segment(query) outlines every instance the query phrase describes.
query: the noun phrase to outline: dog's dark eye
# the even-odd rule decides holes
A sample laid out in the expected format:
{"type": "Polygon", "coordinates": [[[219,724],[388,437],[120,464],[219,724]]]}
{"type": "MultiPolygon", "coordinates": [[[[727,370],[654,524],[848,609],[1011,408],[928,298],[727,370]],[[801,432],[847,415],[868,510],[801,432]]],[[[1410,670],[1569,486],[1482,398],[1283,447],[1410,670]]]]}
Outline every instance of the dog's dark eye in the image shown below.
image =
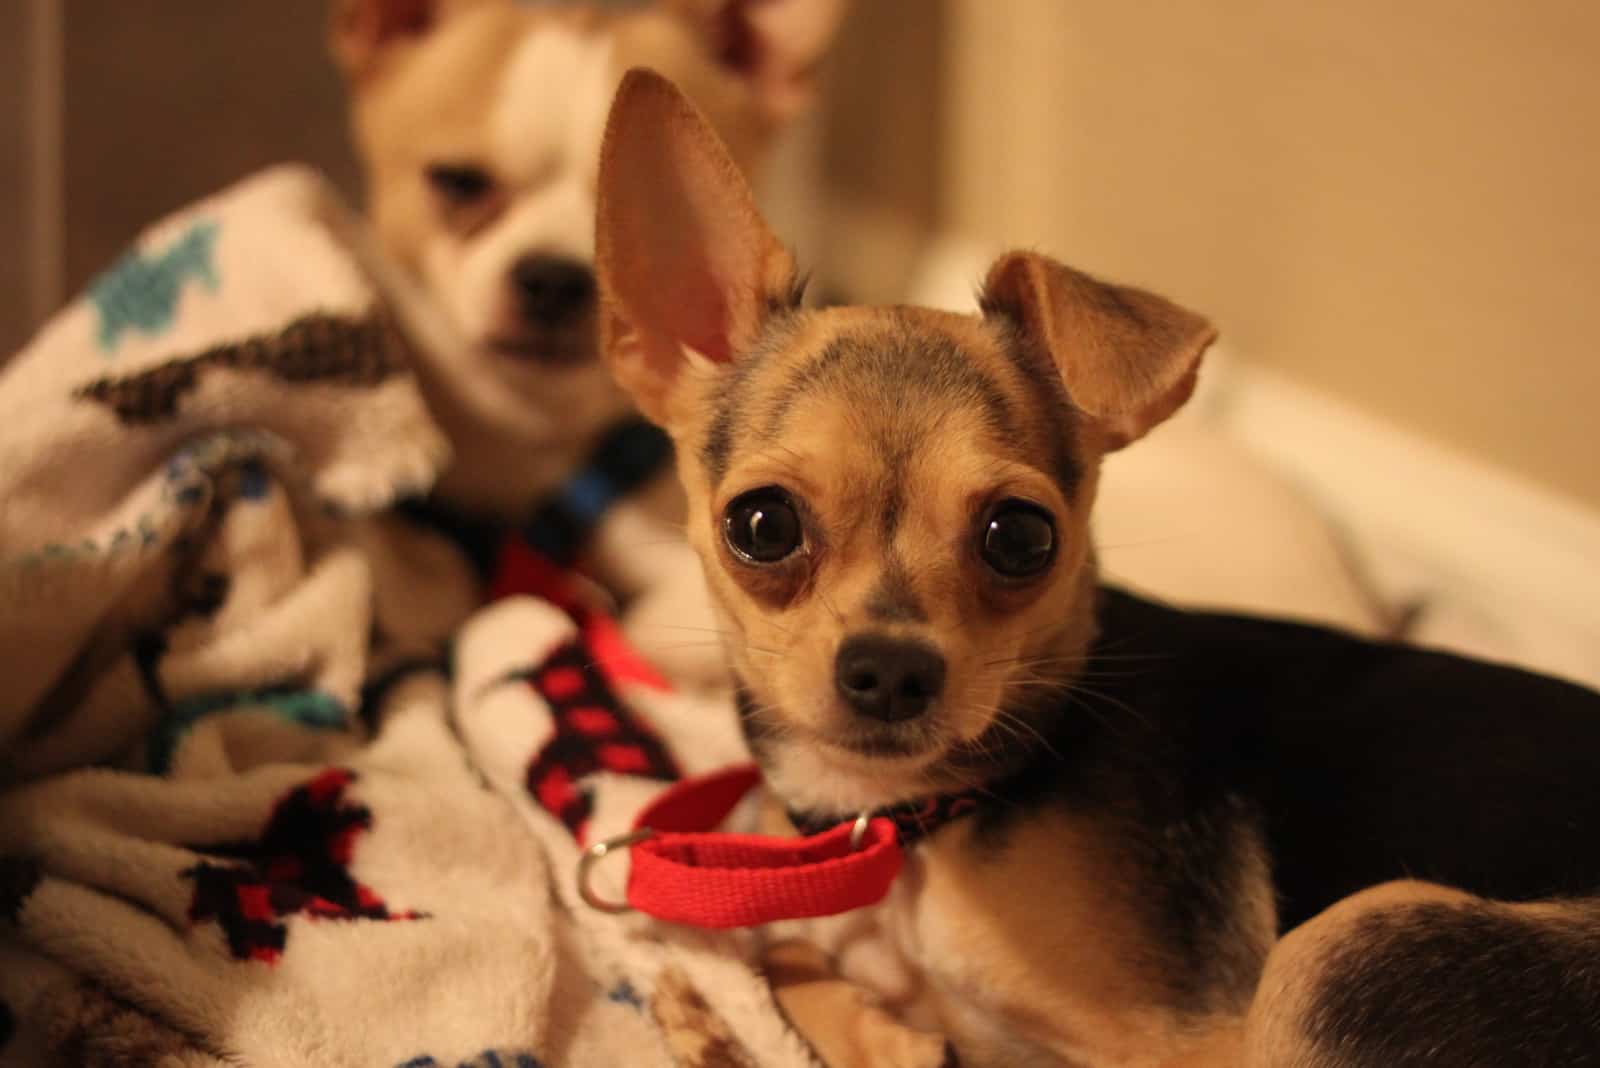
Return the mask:
{"type": "Polygon", "coordinates": [[[778,487],[764,487],[743,493],[730,502],[724,514],[724,537],[730,548],[739,556],[747,561],[766,564],[783,560],[799,549],[802,539],[802,527],[794,505],[788,494],[778,487]]]}
{"type": "Polygon", "coordinates": [[[439,163],[429,165],[425,172],[428,182],[440,195],[453,204],[465,205],[477,201],[492,191],[494,187],[494,180],[485,169],[468,164],[449,164],[439,163]]]}
{"type": "Polygon", "coordinates": [[[1045,570],[1053,560],[1056,544],[1054,525],[1050,514],[1038,505],[1018,499],[1008,499],[1000,502],[988,513],[981,530],[980,553],[987,565],[1003,577],[1014,579],[1031,577],[1045,570]]]}

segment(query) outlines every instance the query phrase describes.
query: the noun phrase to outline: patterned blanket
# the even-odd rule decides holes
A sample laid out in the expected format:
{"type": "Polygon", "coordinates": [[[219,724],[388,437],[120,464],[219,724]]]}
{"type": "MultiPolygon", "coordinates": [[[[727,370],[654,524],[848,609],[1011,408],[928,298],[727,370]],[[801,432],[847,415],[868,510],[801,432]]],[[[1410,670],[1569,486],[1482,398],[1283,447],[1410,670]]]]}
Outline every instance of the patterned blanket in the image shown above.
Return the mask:
{"type": "MultiPolygon", "coordinates": [[[[415,340],[400,328],[341,208],[314,174],[289,168],[265,173],[157,225],[0,372],[0,1065],[316,1066],[815,1065],[814,1055],[778,1013],[747,934],[712,934],[601,914],[578,903],[572,877],[582,841],[622,830],[665,781],[741,757],[729,709],[672,691],[562,574],[512,546],[497,600],[482,606],[471,562],[447,536],[390,506],[424,492],[448,456],[408,366],[415,340]]],[[[600,867],[601,890],[619,894],[625,864],[600,867]]]]}

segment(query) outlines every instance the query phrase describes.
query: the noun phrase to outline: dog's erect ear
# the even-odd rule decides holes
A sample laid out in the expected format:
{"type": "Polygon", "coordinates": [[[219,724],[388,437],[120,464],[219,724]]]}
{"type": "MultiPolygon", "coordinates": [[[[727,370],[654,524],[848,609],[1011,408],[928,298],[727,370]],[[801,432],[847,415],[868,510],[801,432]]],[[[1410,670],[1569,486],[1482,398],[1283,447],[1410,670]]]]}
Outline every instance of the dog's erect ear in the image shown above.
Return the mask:
{"type": "Polygon", "coordinates": [[[721,64],[748,80],[770,118],[784,122],[806,108],[814,94],[816,68],[825,54],[846,11],[848,0],[662,0],[665,6],[689,20],[721,64]]]}
{"type": "Polygon", "coordinates": [[[360,78],[370,73],[389,46],[423,37],[446,19],[464,9],[505,0],[332,0],[329,28],[329,48],[348,78],[360,78]]]}
{"type": "Polygon", "coordinates": [[[1002,316],[1014,322],[1034,343],[1042,347],[1054,362],[1074,403],[1089,416],[1106,452],[1131,443],[1178,410],[1193,392],[1202,355],[1216,337],[1216,329],[1204,318],[1154,294],[1139,289],[1106,283],[1037,254],[1013,251],[997,260],[987,275],[981,299],[985,317],[1002,316]]]}
{"type": "Polygon", "coordinates": [[[651,71],[633,70],[626,75],[613,103],[602,148],[597,207],[596,265],[602,300],[602,349],[616,379],[631,392],[647,417],[670,424],[668,400],[687,363],[686,348],[714,363],[729,363],[755,340],[771,307],[785,302],[794,289],[794,262],[763,222],[745,179],[706,120],[670,82],[651,71]]]}

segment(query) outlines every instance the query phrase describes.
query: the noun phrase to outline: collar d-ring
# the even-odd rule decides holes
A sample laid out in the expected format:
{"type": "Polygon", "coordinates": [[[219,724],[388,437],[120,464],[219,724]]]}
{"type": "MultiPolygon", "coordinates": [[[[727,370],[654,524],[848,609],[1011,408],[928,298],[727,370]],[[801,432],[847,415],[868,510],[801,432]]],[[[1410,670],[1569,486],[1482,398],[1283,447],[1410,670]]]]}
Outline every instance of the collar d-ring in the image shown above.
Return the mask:
{"type": "Polygon", "coordinates": [[[590,885],[591,872],[596,863],[616,851],[621,851],[653,836],[654,832],[647,826],[633,831],[608,838],[594,844],[585,849],[579,860],[576,875],[578,893],[584,902],[599,911],[612,914],[619,914],[634,911],[633,906],[625,902],[613,902],[600,897],[590,885]]]}
{"type": "Polygon", "coordinates": [[[850,836],[850,845],[852,852],[859,850],[870,823],[871,815],[870,811],[862,811],[854,821],[850,836]]]}

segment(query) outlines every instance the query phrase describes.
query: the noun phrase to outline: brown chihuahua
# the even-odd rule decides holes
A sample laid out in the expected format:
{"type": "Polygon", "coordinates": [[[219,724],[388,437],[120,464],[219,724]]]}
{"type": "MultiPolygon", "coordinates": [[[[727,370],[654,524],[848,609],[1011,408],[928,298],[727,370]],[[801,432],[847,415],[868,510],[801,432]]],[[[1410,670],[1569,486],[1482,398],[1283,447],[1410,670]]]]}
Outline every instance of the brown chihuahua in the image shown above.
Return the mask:
{"type": "MultiPolygon", "coordinates": [[[[874,922],[914,970],[961,1062],[970,1066],[1600,1064],[1600,906],[1580,898],[1600,890],[1600,695],[1522,672],[1286,623],[1172,610],[1098,585],[1088,525],[1102,456],[1137,440],[1185,402],[1214,329],[1201,317],[1147,292],[1102,282],[1032,252],[1004,255],[988,273],[979,317],[905,307],[805,309],[792,260],[766,227],[738,170],[708,124],[664,78],[636,71],[623,81],[603,144],[597,246],[606,359],[620,382],[674,438],[690,524],[725,631],[745,732],[774,792],[802,828],[882,810],[917,844],[874,922]]],[[[797,1026],[823,1048],[842,1028],[803,1009],[841,1000],[786,1000],[797,1026]]],[[[856,1063],[890,1063],[867,1049],[849,1055],[856,1063]]]]}

